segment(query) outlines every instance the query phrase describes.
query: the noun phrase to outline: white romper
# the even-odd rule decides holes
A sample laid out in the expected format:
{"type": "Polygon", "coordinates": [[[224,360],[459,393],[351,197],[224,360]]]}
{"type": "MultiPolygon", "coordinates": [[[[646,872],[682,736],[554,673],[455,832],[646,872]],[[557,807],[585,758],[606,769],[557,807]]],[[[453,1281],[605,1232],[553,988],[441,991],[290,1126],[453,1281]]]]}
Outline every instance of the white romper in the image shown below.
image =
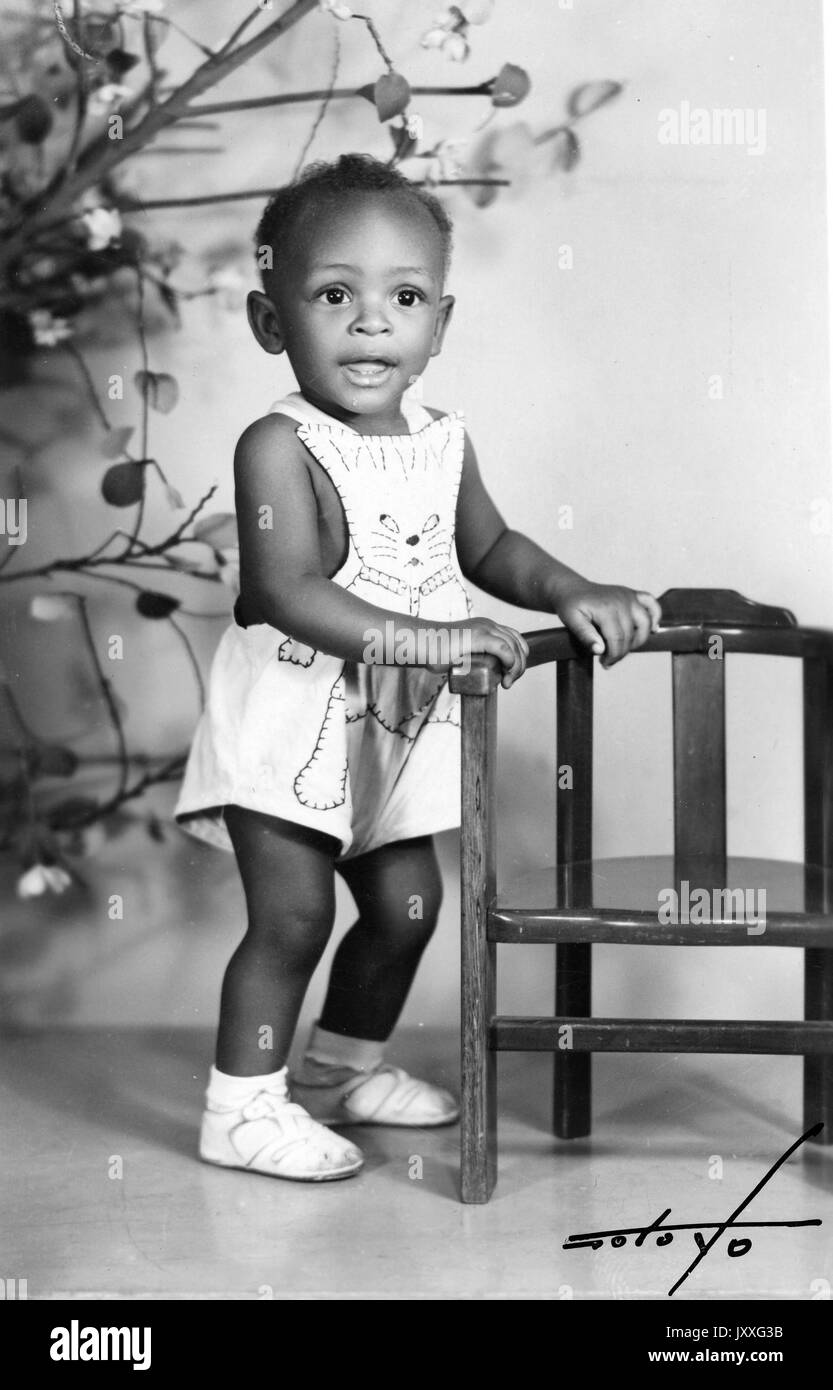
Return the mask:
{"type": "MultiPolygon", "coordinates": [[[[235,619],[222,635],[211,667],[205,707],[195,731],[174,815],[184,830],[225,850],[233,849],[223,816],[225,804],[235,804],[324,831],[342,842],[340,859],[352,858],[391,841],[452,828],[460,824],[460,698],[448,690],[448,676],[414,666],[357,663],[318,651],[264,622],[241,626],[235,619]]],[[[331,480],[342,502],[349,539],[347,558],[331,580],[381,608],[441,623],[464,619],[473,611],[455,549],[455,511],[463,461],[464,423],[459,411],[434,420],[420,404],[402,400],[410,435],[363,435],[324,413],[295,392],[269,408],[298,421],[297,435],[331,480]]]]}

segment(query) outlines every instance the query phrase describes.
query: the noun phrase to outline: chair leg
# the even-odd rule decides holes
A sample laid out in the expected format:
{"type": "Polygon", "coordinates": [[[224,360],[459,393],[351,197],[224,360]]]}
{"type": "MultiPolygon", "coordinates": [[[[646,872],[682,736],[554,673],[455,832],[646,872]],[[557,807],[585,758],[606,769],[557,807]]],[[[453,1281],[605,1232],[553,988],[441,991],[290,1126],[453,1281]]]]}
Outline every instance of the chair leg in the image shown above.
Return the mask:
{"type": "Polygon", "coordinates": [[[496,946],[486,941],[484,937],[474,944],[463,969],[462,1014],[461,1160],[461,1196],[464,1203],[487,1203],[495,1186],[497,1172],[497,1087],[496,1054],[489,1044],[489,1025],[494,1014],[496,946]]]}
{"type": "MultiPolygon", "coordinates": [[[[814,1142],[827,1145],[833,1144],[833,1054],[805,1054],[804,1063],[804,1088],[803,1101],[805,1130],[821,1121],[825,1126],[814,1142]]],[[[833,1022],[833,950],[807,949],[805,953],[805,1019],[833,1022]]]]}
{"type": "Polygon", "coordinates": [[[461,838],[461,996],[462,1001],[461,1162],[461,1196],[463,1203],[487,1203],[497,1178],[497,1088],[496,1055],[490,1044],[490,1029],[496,1006],[496,944],[488,940],[488,914],[495,895],[495,847],[496,694],[494,690],[487,697],[465,696],[462,701],[462,805],[464,809],[461,838]]]}
{"type": "MultiPolygon", "coordinates": [[[[575,1053],[566,1048],[554,1054],[554,1092],[553,1129],[556,1136],[563,1139],[586,1137],[591,1133],[592,1121],[591,1110],[592,1056],[589,1052],[575,1053]]],[[[591,1016],[591,946],[582,944],[565,944],[556,947],[556,1016],[584,1018],[591,1016]]]]}

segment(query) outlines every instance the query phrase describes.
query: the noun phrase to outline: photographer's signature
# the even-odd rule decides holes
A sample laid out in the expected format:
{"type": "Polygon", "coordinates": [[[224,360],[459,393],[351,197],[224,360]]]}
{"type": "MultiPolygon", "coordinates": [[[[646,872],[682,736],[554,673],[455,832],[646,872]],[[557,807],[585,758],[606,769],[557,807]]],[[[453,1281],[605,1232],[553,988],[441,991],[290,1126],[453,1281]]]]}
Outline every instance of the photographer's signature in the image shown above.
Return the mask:
{"type": "MultiPolygon", "coordinates": [[[[656,1236],[656,1246],[665,1246],[673,1242],[674,1232],[691,1231],[698,1251],[693,1261],[668,1292],[669,1297],[675,1293],[725,1233],[730,1231],[781,1227],[793,1228],[823,1225],[820,1218],[788,1221],[737,1221],[740,1215],[780,1168],[802,1144],[818,1135],[825,1126],[820,1121],[809,1129],[787,1149],[724,1222],[699,1222],[680,1224],[664,1224],[672,1209],[666,1209],[649,1225],[603,1231],[587,1232],[569,1236],[562,1248],[566,1250],[585,1248],[597,1250],[603,1247],[605,1240],[609,1240],[613,1248],[620,1248],[626,1245],[628,1237],[633,1235],[635,1248],[643,1246],[649,1237],[656,1236]],[[712,1230],[712,1234],[707,1240],[702,1232],[712,1230]]],[[[733,1237],[729,1240],[727,1253],[730,1258],[739,1258],[748,1253],[753,1244],[749,1236],[733,1237]]]]}

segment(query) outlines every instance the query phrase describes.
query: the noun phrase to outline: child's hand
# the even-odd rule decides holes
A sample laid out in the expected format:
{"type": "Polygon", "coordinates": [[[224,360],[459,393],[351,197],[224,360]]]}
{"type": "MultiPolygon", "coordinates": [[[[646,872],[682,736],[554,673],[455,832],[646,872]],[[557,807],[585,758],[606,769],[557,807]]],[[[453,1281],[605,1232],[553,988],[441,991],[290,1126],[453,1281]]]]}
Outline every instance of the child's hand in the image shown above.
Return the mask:
{"type": "Polygon", "coordinates": [[[610,667],[631,651],[643,645],[652,631],[657,629],[662,616],[660,605],[651,594],[623,587],[592,584],[585,581],[560,603],[558,613],[567,628],[596,654],[605,653],[600,665],[610,667]]]}
{"type": "MultiPolygon", "coordinates": [[[[522,634],[511,628],[484,617],[472,617],[447,624],[459,634],[461,651],[470,655],[484,653],[497,656],[504,666],[504,672],[500,682],[507,689],[524,673],[530,649],[522,634]]],[[[449,669],[448,667],[428,666],[429,670],[449,669]]]]}

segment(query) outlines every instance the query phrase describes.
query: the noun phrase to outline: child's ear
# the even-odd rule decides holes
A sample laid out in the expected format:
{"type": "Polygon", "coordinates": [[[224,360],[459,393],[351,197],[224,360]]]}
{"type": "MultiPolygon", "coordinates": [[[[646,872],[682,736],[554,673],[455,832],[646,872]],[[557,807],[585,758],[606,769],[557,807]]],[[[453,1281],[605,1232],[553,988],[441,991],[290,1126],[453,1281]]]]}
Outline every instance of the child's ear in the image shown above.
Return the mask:
{"type": "Polygon", "coordinates": [[[434,325],[430,355],[434,356],[440,353],[447,328],[451,318],[455,300],[453,295],[443,295],[439,302],[434,325]]]}
{"type": "Polygon", "coordinates": [[[249,323],[256,340],[265,351],[277,355],[284,351],[285,343],[277,309],[269,296],[262,291],[251,291],[247,297],[247,314],[249,323]]]}

